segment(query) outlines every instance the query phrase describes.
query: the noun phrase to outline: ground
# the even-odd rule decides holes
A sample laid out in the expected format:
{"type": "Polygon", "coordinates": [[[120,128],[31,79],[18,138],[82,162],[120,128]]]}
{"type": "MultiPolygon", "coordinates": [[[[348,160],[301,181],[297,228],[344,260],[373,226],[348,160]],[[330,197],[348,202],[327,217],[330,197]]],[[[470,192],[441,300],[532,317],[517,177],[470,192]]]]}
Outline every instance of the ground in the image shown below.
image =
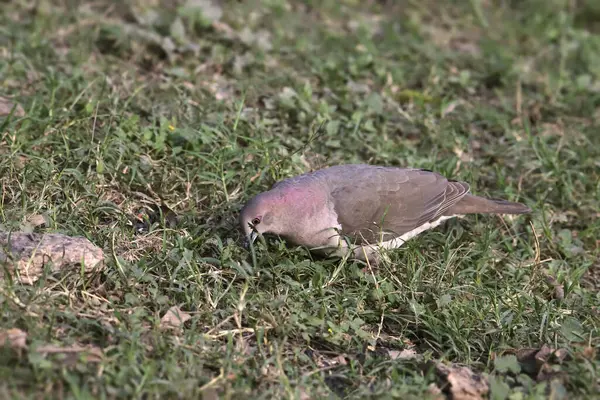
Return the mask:
{"type": "Polygon", "coordinates": [[[415,398],[459,395],[434,365],[464,366],[489,382],[492,398],[590,398],[600,393],[600,362],[594,350],[600,345],[600,6],[596,0],[440,1],[183,1],[133,0],[127,1],[17,0],[0,5],[0,97],[20,106],[0,118],[0,225],[2,229],[82,235],[106,252],[105,268],[88,275],[77,271],[46,275],[32,286],[7,277],[0,282],[0,331],[23,335],[0,348],[0,396],[4,398],[329,398],[415,398]],[[254,255],[243,247],[236,216],[246,200],[280,179],[324,166],[354,162],[427,168],[470,183],[474,193],[526,203],[534,210],[529,216],[473,216],[450,222],[387,254],[385,262],[374,270],[358,262],[311,258],[309,253],[274,239],[258,244],[254,255]],[[531,365],[523,354],[555,353],[531,365]]]}

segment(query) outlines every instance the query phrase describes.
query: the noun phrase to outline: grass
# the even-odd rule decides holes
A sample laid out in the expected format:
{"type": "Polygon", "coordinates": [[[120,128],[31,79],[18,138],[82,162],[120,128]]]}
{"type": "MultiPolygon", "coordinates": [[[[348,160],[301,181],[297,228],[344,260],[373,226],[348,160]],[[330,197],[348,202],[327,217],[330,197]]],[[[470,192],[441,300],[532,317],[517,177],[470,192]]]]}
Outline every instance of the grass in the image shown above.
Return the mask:
{"type": "Polygon", "coordinates": [[[21,102],[26,116],[0,119],[0,223],[4,230],[33,229],[25,222],[34,215],[44,215],[48,224],[35,230],[85,236],[107,252],[107,269],[87,277],[76,272],[46,276],[30,287],[10,280],[0,281],[0,329],[19,328],[27,333],[28,352],[0,349],[0,391],[5,398],[328,398],[423,398],[438,377],[415,361],[389,358],[390,351],[413,348],[427,360],[462,364],[491,378],[493,399],[590,398],[600,395],[600,363],[593,350],[600,345],[600,213],[600,9],[593,0],[456,1],[223,1],[210,8],[205,2],[112,1],[4,1],[0,17],[0,94],[21,102]],[[242,246],[236,216],[245,201],[279,179],[327,165],[355,162],[429,168],[472,184],[475,193],[525,202],[535,211],[528,217],[468,217],[424,234],[388,256],[390,260],[372,273],[359,263],[314,259],[305,251],[274,240],[257,247],[255,260],[242,246]],[[509,351],[545,346],[566,350],[568,357],[551,365],[545,379],[528,376],[523,366],[502,367],[509,351]],[[100,361],[41,354],[34,349],[46,345],[95,345],[105,354],[100,361]],[[164,330],[159,320],[174,305],[192,316],[179,329],[164,330]]]}

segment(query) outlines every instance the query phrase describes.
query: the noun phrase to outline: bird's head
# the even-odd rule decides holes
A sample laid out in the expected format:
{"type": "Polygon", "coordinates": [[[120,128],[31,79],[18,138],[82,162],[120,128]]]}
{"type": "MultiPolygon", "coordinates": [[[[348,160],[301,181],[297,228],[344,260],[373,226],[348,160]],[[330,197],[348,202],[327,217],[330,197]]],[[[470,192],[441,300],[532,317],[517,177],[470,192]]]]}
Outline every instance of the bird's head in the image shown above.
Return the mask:
{"type": "Polygon", "coordinates": [[[277,218],[282,214],[281,210],[284,206],[278,198],[269,192],[264,192],[256,196],[246,203],[240,213],[240,224],[245,236],[247,245],[254,242],[258,236],[267,233],[278,234],[282,234],[282,223],[281,218],[277,218]]]}

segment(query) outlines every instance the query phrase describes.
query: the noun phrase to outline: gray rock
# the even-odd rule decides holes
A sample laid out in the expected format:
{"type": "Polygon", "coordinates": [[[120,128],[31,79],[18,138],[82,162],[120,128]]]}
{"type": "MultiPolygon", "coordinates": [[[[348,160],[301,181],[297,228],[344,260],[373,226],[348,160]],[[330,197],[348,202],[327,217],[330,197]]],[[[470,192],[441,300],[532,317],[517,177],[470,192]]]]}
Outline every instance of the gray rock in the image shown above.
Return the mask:
{"type": "MultiPolygon", "coordinates": [[[[79,269],[83,266],[85,273],[103,266],[104,254],[102,250],[83,237],[72,237],[57,233],[44,234],[34,233],[15,232],[9,233],[0,231],[0,266],[6,265],[20,282],[32,284],[39,279],[46,265],[50,265],[52,273],[71,268],[79,269]]],[[[4,268],[0,268],[0,279],[4,272],[4,268]]]]}

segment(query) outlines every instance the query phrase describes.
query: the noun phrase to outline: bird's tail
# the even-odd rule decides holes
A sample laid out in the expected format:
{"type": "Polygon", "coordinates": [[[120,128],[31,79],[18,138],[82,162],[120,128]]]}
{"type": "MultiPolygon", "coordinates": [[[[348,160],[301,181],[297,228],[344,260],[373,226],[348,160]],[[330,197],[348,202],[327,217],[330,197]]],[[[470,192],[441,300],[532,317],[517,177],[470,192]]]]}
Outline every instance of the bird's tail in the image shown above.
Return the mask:
{"type": "Polygon", "coordinates": [[[467,194],[458,202],[446,211],[443,215],[450,215],[473,214],[479,213],[488,214],[523,214],[531,212],[531,209],[524,204],[502,200],[489,199],[469,194],[467,194]]]}

